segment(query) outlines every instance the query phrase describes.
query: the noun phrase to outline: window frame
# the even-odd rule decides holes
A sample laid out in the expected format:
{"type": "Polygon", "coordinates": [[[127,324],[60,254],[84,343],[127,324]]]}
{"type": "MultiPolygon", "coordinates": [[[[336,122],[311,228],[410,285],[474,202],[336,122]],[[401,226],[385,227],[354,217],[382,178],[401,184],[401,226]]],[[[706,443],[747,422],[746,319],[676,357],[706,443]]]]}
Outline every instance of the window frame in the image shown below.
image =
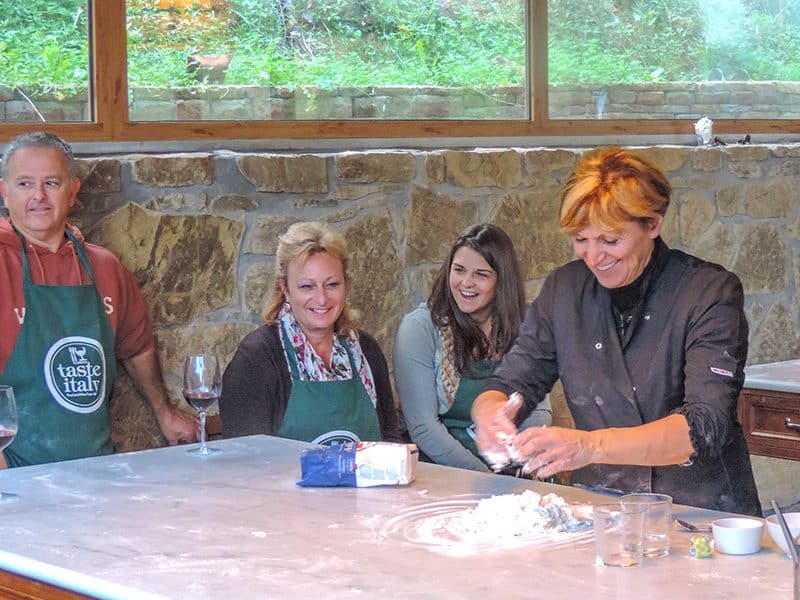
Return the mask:
{"type": "MultiPolygon", "coordinates": [[[[547,59],[547,0],[528,0],[529,72],[530,116],[529,120],[401,120],[291,121],[130,121],[128,111],[126,18],[125,0],[88,0],[89,15],[92,23],[91,66],[93,121],[76,123],[0,123],[0,142],[35,128],[45,128],[72,141],[86,142],[127,141],[210,141],[222,139],[248,140],[253,139],[426,138],[547,137],[552,138],[608,136],[693,136],[693,120],[554,120],[549,118],[547,59]]],[[[764,134],[771,138],[800,133],[800,120],[720,119],[714,121],[716,134],[764,134]]]]}

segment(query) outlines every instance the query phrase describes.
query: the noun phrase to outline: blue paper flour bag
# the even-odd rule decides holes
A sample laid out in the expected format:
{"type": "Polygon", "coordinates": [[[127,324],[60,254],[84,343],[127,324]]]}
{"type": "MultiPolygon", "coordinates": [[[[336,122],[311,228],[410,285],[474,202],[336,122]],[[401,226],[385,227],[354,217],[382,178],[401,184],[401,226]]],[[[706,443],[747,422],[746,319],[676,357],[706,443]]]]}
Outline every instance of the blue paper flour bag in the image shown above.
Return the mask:
{"type": "Polygon", "coordinates": [[[300,486],[311,487],[365,487],[387,485],[404,485],[413,482],[418,456],[417,445],[385,442],[348,442],[330,446],[315,446],[304,451],[301,455],[301,480],[296,483],[300,486]]]}

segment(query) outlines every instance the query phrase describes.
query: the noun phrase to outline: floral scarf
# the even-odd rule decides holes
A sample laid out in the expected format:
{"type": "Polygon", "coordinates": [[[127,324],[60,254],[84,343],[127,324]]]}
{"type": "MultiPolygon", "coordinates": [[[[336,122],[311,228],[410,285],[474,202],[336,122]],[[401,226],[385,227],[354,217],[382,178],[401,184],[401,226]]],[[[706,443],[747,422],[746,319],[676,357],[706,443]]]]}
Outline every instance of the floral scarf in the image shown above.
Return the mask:
{"type": "Polygon", "coordinates": [[[452,407],[459,384],[461,376],[455,367],[454,356],[454,343],[452,330],[449,326],[439,327],[438,328],[442,343],[442,357],[441,362],[442,382],[448,407],[452,407]]]}
{"type": "MultiPolygon", "coordinates": [[[[335,381],[353,379],[353,367],[355,367],[373,405],[377,405],[377,395],[371,370],[361,348],[357,335],[354,330],[345,336],[334,335],[330,369],[324,362],[310,344],[300,326],[295,319],[288,304],[284,304],[278,316],[279,323],[289,340],[296,359],[300,381],[335,381]],[[348,360],[348,348],[353,364],[348,360]]],[[[289,365],[288,353],[289,349],[285,346],[285,341],[282,335],[280,337],[286,359],[289,365]]]]}

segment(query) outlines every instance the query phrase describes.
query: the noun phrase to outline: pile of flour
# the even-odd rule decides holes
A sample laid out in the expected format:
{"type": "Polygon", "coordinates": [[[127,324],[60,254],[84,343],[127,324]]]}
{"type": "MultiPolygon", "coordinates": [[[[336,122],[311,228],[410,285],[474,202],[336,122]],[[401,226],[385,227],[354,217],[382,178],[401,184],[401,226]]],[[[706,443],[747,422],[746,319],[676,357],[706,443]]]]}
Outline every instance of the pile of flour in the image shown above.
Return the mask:
{"type": "Polygon", "coordinates": [[[480,500],[476,506],[450,515],[445,526],[447,532],[455,538],[468,543],[495,543],[522,537],[538,537],[578,531],[589,528],[592,524],[591,515],[579,514],[560,496],[553,493],[542,495],[529,489],[520,494],[499,495],[480,500]]]}

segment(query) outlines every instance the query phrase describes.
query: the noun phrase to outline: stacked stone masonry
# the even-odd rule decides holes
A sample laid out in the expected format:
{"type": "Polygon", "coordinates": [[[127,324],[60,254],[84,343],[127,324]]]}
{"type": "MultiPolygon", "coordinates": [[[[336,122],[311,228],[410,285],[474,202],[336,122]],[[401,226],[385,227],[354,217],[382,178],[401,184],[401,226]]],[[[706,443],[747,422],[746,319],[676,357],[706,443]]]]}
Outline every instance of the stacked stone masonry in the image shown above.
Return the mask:
{"type": "MultiPolygon", "coordinates": [[[[281,120],[420,119],[525,119],[527,114],[525,86],[509,86],[489,89],[412,86],[337,88],[302,87],[296,89],[268,86],[240,86],[209,85],[189,88],[134,88],[131,92],[131,121],[281,120]]],[[[575,84],[550,86],[550,118],[561,119],[695,119],[705,115],[715,118],[772,119],[800,119],[800,82],[767,81],[763,82],[665,82],[634,84],[586,85],[575,84]]],[[[16,89],[0,84],[0,122],[41,122],[40,114],[48,122],[89,120],[91,106],[86,91],[71,94],[51,88],[45,93],[25,89],[25,97],[16,89]]]]}
{"type": "MultiPolygon", "coordinates": [[[[489,220],[509,231],[522,259],[528,299],[534,299],[548,271],[572,259],[571,244],[557,229],[558,191],[583,149],[500,148],[468,150],[339,152],[304,154],[214,152],[162,155],[93,156],[79,159],[83,183],[72,219],[92,241],[110,247],[136,276],[153,312],[158,345],[168,385],[177,402],[181,356],[189,351],[214,350],[227,361],[244,335],[259,326],[263,298],[273,284],[272,270],[277,236],[296,220],[328,221],[345,235],[351,252],[349,301],[361,314],[360,325],[375,335],[389,357],[400,317],[425,298],[432,278],[456,236],[471,223],[489,220]]],[[[636,149],[662,167],[675,187],[663,234],[667,244],[719,263],[741,276],[750,328],[750,364],[800,357],[800,195],[800,145],[722,147],[649,147],[636,149]]],[[[123,378],[113,407],[116,439],[119,449],[145,448],[163,443],[150,413],[123,378]]]]}

